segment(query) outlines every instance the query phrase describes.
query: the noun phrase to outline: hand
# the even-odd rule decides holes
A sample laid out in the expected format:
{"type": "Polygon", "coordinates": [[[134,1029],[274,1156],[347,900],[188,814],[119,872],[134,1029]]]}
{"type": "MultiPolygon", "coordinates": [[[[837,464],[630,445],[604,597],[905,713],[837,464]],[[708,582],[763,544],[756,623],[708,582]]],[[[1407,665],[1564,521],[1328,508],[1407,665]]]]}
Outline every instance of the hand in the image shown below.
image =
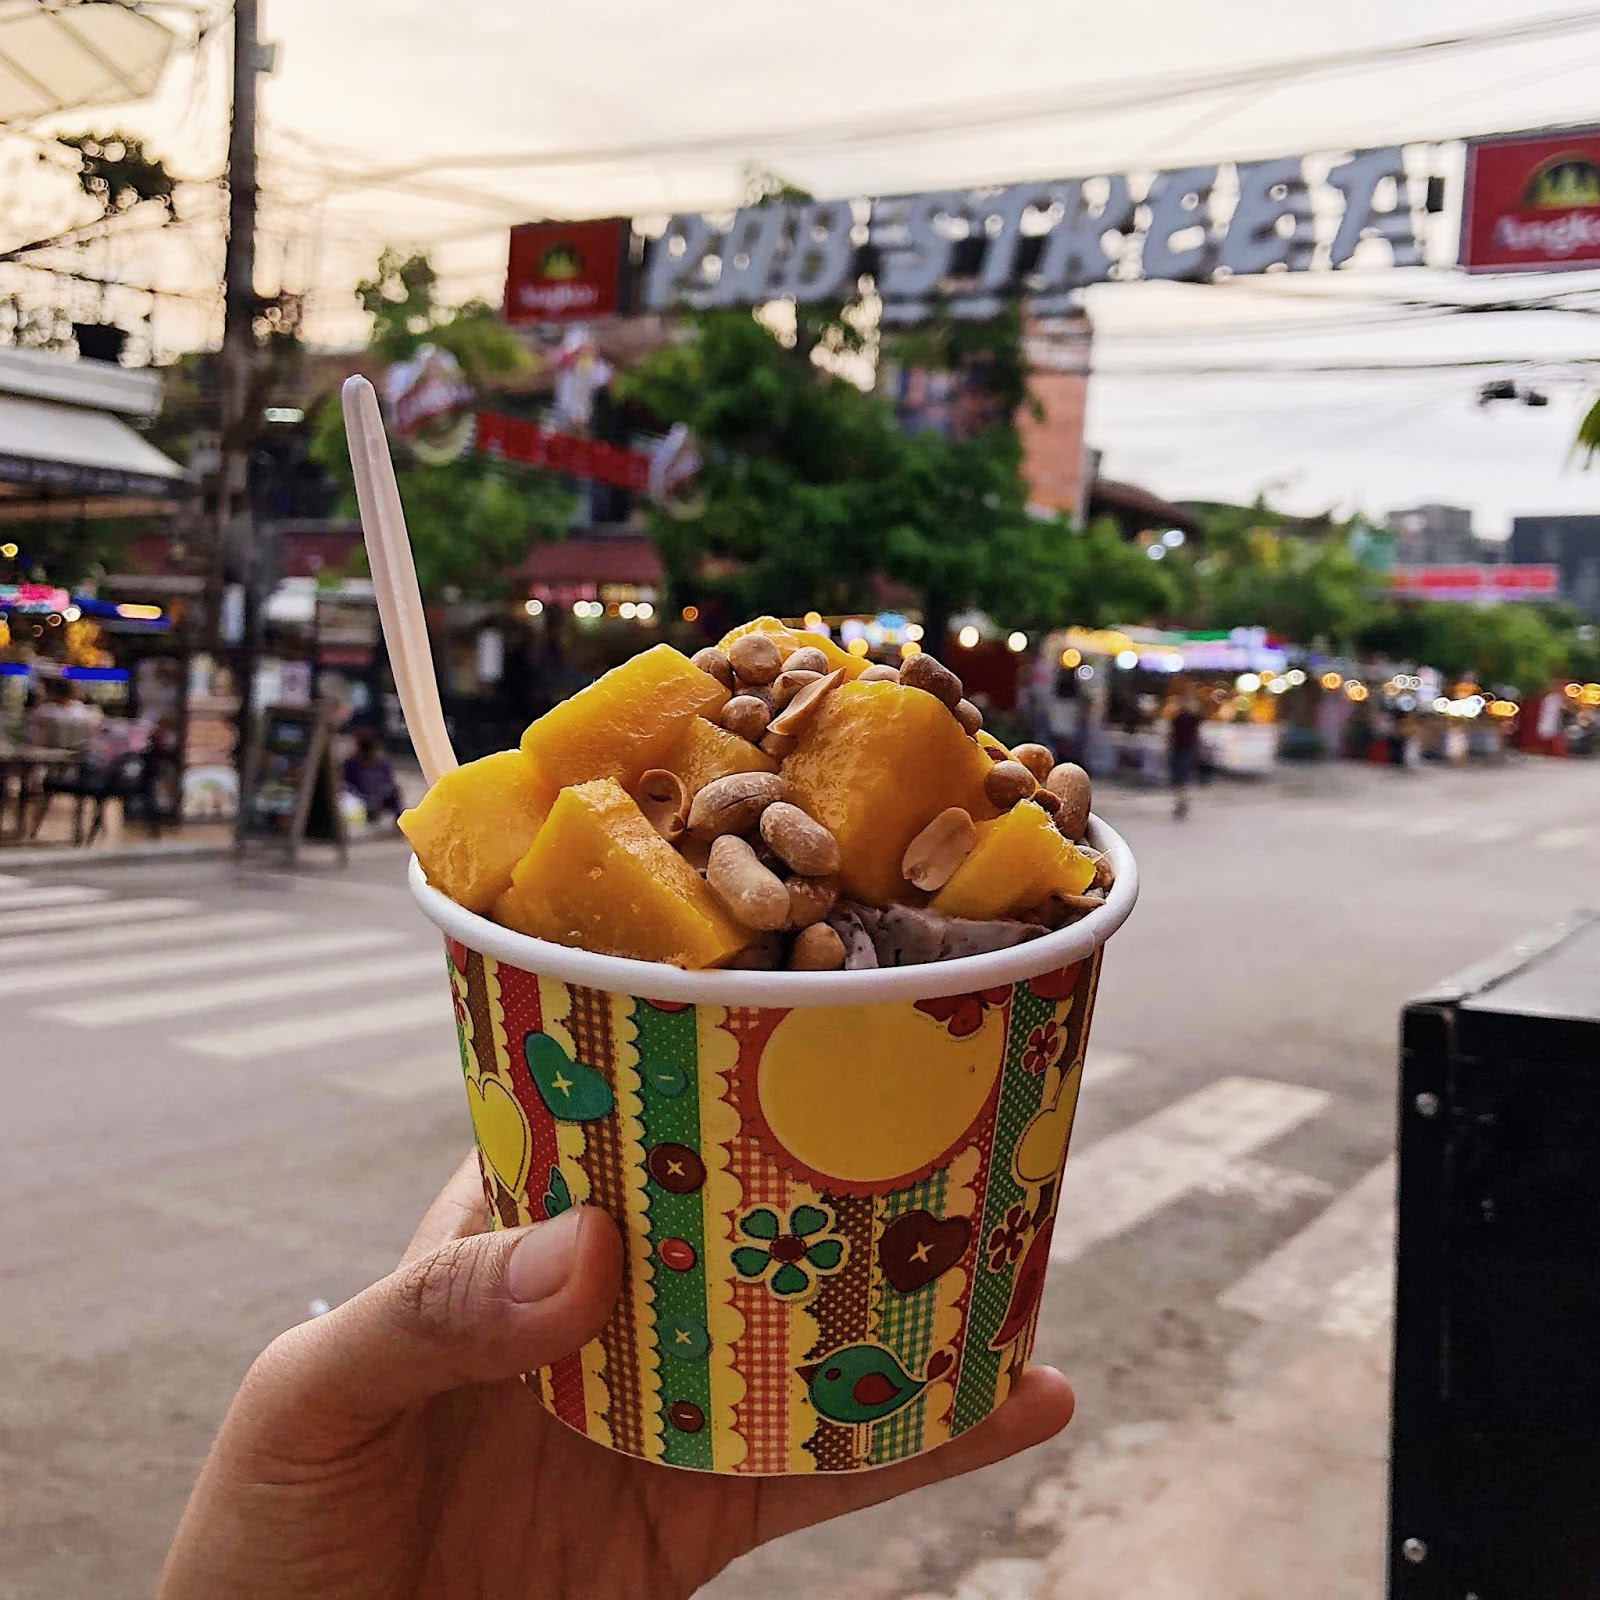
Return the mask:
{"type": "Polygon", "coordinates": [[[992,1418],[929,1456],[860,1475],[742,1479],[673,1471],[606,1450],[552,1419],[516,1376],[570,1354],[597,1333],[613,1308],[622,1270],[621,1240],[609,1216],[585,1206],[529,1228],[489,1233],[475,1156],[461,1166],[436,1200],[395,1272],[332,1312],[280,1335],[253,1366],[232,1403],[179,1527],[158,1592],[167,1600],[397,1600],[401,1597],[495,1600],[671,1600],[690,1595],[736,1557],[767,1540],[1008,1457],[1057,1433],[1070,1419],[1074,1400],[1065,1379],[1049,1368],[1030,1369],[992,1418]]]}

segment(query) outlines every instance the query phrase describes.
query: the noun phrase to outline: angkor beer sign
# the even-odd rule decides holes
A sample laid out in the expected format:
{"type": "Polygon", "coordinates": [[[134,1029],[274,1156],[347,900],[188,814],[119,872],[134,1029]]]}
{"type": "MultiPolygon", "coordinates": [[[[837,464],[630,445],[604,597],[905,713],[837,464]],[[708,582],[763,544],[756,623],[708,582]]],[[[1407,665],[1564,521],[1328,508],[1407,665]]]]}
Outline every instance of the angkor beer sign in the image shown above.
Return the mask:
{"type": "Polygon", "coordinates": [[[748,306],[775,299],[830,302],[855,298],[860,278],[870,276],[890,321],[912,321],[939,300],[956,315],[991,316],[1002,299],[1027,294],[1044,313],[1052,299],[1105,280],[1163,279],[1191,281],[1345,265],[1368,237],[1383,241],[1394,266],[1420,264],[1420,222],[1433,148],[1388,146],[1330,159],[1294,157],[1163,171],[1140,183],[1119,175],[850,201],[775,203],[741,209],[726,224],[700,214],[676,214],[649,251],[639,309],[748,306]]]}
{"type": "Polygon", "coordinates": [[[1600,128],[1553,134],[1521,135],[1469,142],[1459,264],[1471,272],[1546,271],[1591,266],[1600,261],[1600,128]]]}

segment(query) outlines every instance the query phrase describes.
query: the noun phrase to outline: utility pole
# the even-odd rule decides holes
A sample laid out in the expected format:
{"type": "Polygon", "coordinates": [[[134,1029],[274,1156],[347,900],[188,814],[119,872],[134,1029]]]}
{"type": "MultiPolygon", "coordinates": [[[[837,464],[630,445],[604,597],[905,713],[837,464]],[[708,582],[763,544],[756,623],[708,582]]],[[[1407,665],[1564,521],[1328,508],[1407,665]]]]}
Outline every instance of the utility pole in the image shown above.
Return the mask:
{"type": "Polygon", "coordinates": [[[228,224],[224,270],[224,330],[219,362],[219,453],[216,500],[217,560],[213,617],[219,645],[225,561],[229,552],[244,569],[245,617],[238,662],[240,703],[235,765],[241,780],[241,821],[243,814],[243,779],[252,718],[253,687],[259,630],[256,573],[256,540],[248,498],[248,462],[258,422],[253,391],[257,352],[254,325],[257,307],[254,279],[256,243],[258,79],[268,62],[258,35],[258,0],[233,0],[232,105],[227,168],[228,224]]]}

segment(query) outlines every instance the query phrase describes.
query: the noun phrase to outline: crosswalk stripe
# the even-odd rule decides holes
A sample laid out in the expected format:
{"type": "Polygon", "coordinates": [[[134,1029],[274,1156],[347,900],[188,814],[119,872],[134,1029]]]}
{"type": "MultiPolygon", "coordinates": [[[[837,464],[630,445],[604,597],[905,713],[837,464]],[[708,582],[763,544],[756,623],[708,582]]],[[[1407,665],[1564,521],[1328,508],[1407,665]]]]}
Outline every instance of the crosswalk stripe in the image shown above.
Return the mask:
{"type": "MultiPolygon", "coordinates": [[[[0,960],[24,947],[22,937],[43,931],[131,920],[166,918],[184,915],[199,910],[194,901],[172,898],[114,900],[81,905],[55,906],[25,911],[15,915],[7,912],[0,919],[0,960]]],[[[31,953],[31,937],[25,946],[31,953]]]]}
{"type": "Polygon", "coordinates": [[[184,1047],[206,1054],[240,1061],[251,1060],[310,1046],[404,1030],[433,1021],[447,1022],[451,1012],[442,976],[435,993],[415,995],[323,1014],[287,1018],[279,1022],[186,1037],[177,1041],[184,1047]]]}
{"type": "Polygon", "coordinates": [[[27,885],[31,880],[13,875],[0,874],[0,888],[9,888],[27,885]]]}
{"type": "Polygon", "coordinates": [[[1592,829],[1586,826],[1565,826],[1552,828],[1534,837],[1531,843],[1535,848],[1546,849],[1566,849],[1597,836],[1592,829]]]}
{"type": "Polygon", "coordinates": [[[0,995],[81,988],[86,983],[117,984],[260,963],[286,962],[301,958],[336,955],[398,943],[403,935],[389,930],[345,930],[323,934],[292,933],[270,938],[106,959],[31,965],[24,970],[0,974],[0,995]]]}
{"type": "Polygon", "coordinates": [[[69,885],[28,888],[17,892],[0,892],[0,913],[8,918],[12,911],[57,905],[86,904],[108,899],[106,890],[69,885]]]}
{"type": "Polygon", "coordinates": [[[461,1072],[459,1058],[446,1047],[424,1055],[382,1061],[371,1066],[330,1074],[324,1081],[331,1087],[358,1097],[392,1103],[411,1102],[435,1095],[457,1096],[461,1093],[461,1072]]]}
{"type": "Polygon", "coordinates": [[[1405,836],[1413,838],[1423,838],[1434,837],[1456,830],[1456,825],[1448,818],[1434,814],[1410,818],[1398,825],[1396,831],[1405,836]]]}
{"type": "Polygon", "coordinates": [[[1129,1230],[1218,1175],[1230,1161],[1264,1146],[1321,1111],[1331,1098],[1322,1091],[1260,1079],[1228,1076],[1067,1159],[1050,1259],[1057,1263],[1075,1260],[1096,1245],[1129,1230]]]}
{"type": "Polygon", "coordinates": [[[1503,821],[1496,823],[1488,823],[1473,828],[1470,833],[1471,842],[1483,844],[1503,842],[1513,837],[1520,830],[1520,824],[1515,821],[1503,821]]]}
{"type": "MultiPolygon", "coordinates": [[[[152,923],[64,931],[30,937],[26,942],[26,954],[30,960],[59,955],[85,955],[132,946],[142,947],[210,939],[226,935],[282,928],[294,921],[288,914],[274,911],[241,911],[172,918],[152,923]]],[[[0,993],[4,993],[4,977],[0,974],[0,993]]]]}
{"type": "MultiPolygon", "coordinates": [[[[438,954],[432,951],[391,955],[252,976],[227,982],[209,982],[46,1007],[39,1015],[82,1026],[97,1027],[161,1017],[183,1016],[227,1006],[329,991],[358,984],[378,985],[436,974],[442,968],[438,954]]],[[[348,939],[339,948],[350,949],[348,939]]],[[[297,941],[303,953],[305,941],[297,941]]]]}
{"type": "Polygon", "coordinates": [[[1221,1305],[1268,1322],[1314,1328],[1324,1332],[1367,1337],[1381,1329],[1393,1303],[1395,1161],[1392,1156],[1380,1163],[1270,1256],[1256,1265],[1218,1298],[1221,1305]]]}

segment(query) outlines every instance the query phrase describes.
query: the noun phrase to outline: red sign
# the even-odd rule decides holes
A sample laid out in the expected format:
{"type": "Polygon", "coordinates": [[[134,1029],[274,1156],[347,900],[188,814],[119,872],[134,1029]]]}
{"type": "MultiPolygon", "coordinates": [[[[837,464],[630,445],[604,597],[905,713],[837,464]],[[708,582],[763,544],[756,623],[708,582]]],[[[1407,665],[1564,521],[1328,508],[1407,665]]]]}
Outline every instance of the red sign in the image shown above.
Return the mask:
{"type": "Polygon", "coordinates": [[[511,462],[644,493],[649,487],[651,456],[574,435],[547,430],[533,423],[492,412],[480,412],[476,420],[475,448],[481,453],[511,462]]]}
{"type": "Polygon", "coordinates": [[[1467,148],[1459,264],[1471,272],[1547,271],[1588,266],[1600,262],[1600,129],[1591,128],[1558,135],[1525,135],[1470,141],[1467,148]]]}
{"type": "Polygon", "coordinates": [[[1554,564],[1490,564],[1478,565],[1398,566],[1388,573],[1389,591],[1396,596],[1441,601],[1555,600],[1559,593],[1560,568],[1554,564]]]}
{"type": "Polygon", "coordinates": [[[614,314],[621,308],[623,274],[628,258],[631,221],[625,217],[587,221],[529,223],[511,229],[504,318],[510,324],[565,323],[614,314]]]}

